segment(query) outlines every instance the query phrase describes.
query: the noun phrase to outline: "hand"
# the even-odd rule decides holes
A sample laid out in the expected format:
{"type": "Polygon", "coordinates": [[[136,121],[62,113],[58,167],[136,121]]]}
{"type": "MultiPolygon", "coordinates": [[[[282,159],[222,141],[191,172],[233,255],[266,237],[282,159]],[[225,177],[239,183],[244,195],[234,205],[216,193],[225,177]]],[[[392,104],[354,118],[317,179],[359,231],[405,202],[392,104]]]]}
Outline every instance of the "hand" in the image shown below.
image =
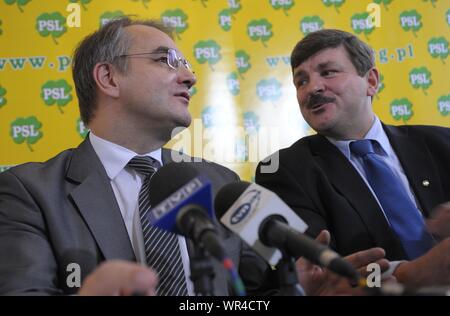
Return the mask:
{"type": "MultiPolygon", "coordinates": [[[[305,259],[301,258],[297,260],[296,265],[300,283],[304,289],[307,295],[363,295],[365,291],[361,288],[352,287],[349,280],[334,273],[326,269],[311,263],[305,259]]],[[[374,262],[380,265],[381,272],[386,271],[389,266],[389,262],[384,257],[386,252],[381,248],[374,248],[367,250],[358,252],[343,258],[350,262],[359,272],[365,278],[369,273],[366,268],[367,265],[374,262]]],[[[326,245],[330,243],[330,235],[328,231],[324,230],[317,236],[316,240],[326,245]]]]}
{"type": "Polygon", "coordinates": [[[437,237],[441,239],[445,238],[450,237],[450,201],[440,205],[433,211],[431,219],[427,219],[426,223],[428,231],[437,237]]]}
{"type": "Polygon", "coordinates": [[[450,285],[450,238],[446,238],[427,252],[426,254],[412,261],[401,263],[394,272],[394,275],[400,283],[404,284],[407,288],[417,288],[429,286],[446,286],[450,285]]]}
{"type": "Polygon", "coordinates": [[[156,295],[156,288],[158,281],[156,273],[152,270],[144,266],[129,262],[117,260],[109,261],[102,264],[85,279],[79,291],[79,295],[86,296],[130,296],[136,293],[143,295],[156,295]]]}

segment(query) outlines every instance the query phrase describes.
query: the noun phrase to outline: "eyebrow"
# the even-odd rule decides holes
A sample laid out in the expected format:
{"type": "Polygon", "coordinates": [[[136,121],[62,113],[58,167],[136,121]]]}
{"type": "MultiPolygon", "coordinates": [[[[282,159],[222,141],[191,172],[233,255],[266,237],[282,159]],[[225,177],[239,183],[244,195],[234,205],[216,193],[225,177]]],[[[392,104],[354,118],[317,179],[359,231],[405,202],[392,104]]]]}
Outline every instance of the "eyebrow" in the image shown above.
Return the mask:
{"type": "MultiPolygon", "coordinates": [[[[318,71],[331,67],[336,67],[338,66],[335,62],[331,61],[327,61],[325,62],[320,64],[316,66],[316,69],[320,70],[318,71]]],[[[295,80],[300,77],[307,75],[306,71],[301,70],[294,74],[294,75],[293,79],[295,80]]]]}
{"type": "Polygon", "coordinates": [[[151,52],[160,53],[167,53],[167,51],[171,48],[164,46],[160,46],[158,47],[151,52]]]}

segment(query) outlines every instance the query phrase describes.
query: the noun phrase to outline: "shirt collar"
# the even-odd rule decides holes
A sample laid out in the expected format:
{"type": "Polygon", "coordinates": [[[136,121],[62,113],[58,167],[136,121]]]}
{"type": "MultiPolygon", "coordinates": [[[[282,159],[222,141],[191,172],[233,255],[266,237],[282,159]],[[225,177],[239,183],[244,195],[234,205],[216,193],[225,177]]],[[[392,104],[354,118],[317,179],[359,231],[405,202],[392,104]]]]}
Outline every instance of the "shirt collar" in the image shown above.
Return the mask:
{"type": "MultiPolygon", "coordinates": [[[[391,155],[391,148],[386,134],[382,126],[381,122],[377,116],[375,116],[374,121],[371,127],[363,139],[367,139],[374,140],[380,145],[375,147],[375,152],[382,155],[391,155]]],[[[351,153],[349,145],[353,140],[338,140],[334,138],[330,137],[325,137],[334,145],[349,159],[351,158],[351,153]]]]}
{"type": "MultiPolygon", "coordinates": [[[[89,139],[95,151],[103,165],[107,173],[109,178],[112,180],[123,170],[131,159],[138,154],[126,148],[114,143],[110,142],[95,135],[94,133],[90,132],[89,135],[89,139]]],[[[153,158],[157,160],[162,164],[161,148],[146,154],[145,155],[153,158]]]]}

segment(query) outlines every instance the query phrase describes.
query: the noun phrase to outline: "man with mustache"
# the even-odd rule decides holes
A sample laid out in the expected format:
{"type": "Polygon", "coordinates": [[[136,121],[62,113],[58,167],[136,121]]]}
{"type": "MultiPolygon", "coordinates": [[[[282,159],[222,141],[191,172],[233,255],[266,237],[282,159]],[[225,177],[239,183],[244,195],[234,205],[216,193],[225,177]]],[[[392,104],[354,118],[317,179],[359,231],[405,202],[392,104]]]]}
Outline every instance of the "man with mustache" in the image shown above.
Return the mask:
{"type": "Polygon", "coordinates": [[[301,112],[305,120],[318,133],[299,140],[290,147],[281,150],[269,159],[279,159],[279,169],[273,173],[264,173],[264,162],[260,163],[256,172],[256,182],[275,192],[309,224],[308,234],[315,236],[325,229],[331,233],[331,246],[343,255],[377,246],[385,249],[387,258],[396,262],[391,264],[391,270],[400,282],[412,287],[450,284],[450,240],[442,225],[436,225],[436,220],[431,224],[432,230],[427,230],[426,219],[430,217],[434,208],[441,204],[438,218],[448,223],[449,204],[442,204],[450,199],[450,129],[432,126],[390,126],[382,123],[372,110],[372,101],[379,84],[379,73],[375,66],[374,54],[371,48],[352,34],[338,30],[321,30],[310,34],[296,44],[291,56],[293,79],[301,112]],[[441,236],[432,233],[441,232],[441,236]]]}

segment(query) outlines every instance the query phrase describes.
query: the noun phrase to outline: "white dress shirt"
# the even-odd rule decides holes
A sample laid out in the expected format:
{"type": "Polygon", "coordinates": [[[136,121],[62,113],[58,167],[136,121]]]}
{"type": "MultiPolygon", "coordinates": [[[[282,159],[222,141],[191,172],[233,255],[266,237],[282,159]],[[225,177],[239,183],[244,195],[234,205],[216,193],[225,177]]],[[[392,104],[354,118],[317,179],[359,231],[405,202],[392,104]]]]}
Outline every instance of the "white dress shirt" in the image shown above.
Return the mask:
{"type": "MultiPolygon", "coordinates": [[[[90,132],[89,139],[96,153],[104,167],[109,178],[113,191],[124,221],[137,261],[142,264],[146,264],[146,259],[143,236],[138,207],[138,198],[144,177],[133,169],[126,166],[131,159],[138,154],[126,148],[103,139],[90,132]]],[[[192,282],[190,280],[190,262],[187,249],[186,241],[183,236],[178,236],[179,243],[188,292],[188,296],[194,294],[192,282]]],[[[162,163],[161,149],[145,154],[162,163]]]]}

